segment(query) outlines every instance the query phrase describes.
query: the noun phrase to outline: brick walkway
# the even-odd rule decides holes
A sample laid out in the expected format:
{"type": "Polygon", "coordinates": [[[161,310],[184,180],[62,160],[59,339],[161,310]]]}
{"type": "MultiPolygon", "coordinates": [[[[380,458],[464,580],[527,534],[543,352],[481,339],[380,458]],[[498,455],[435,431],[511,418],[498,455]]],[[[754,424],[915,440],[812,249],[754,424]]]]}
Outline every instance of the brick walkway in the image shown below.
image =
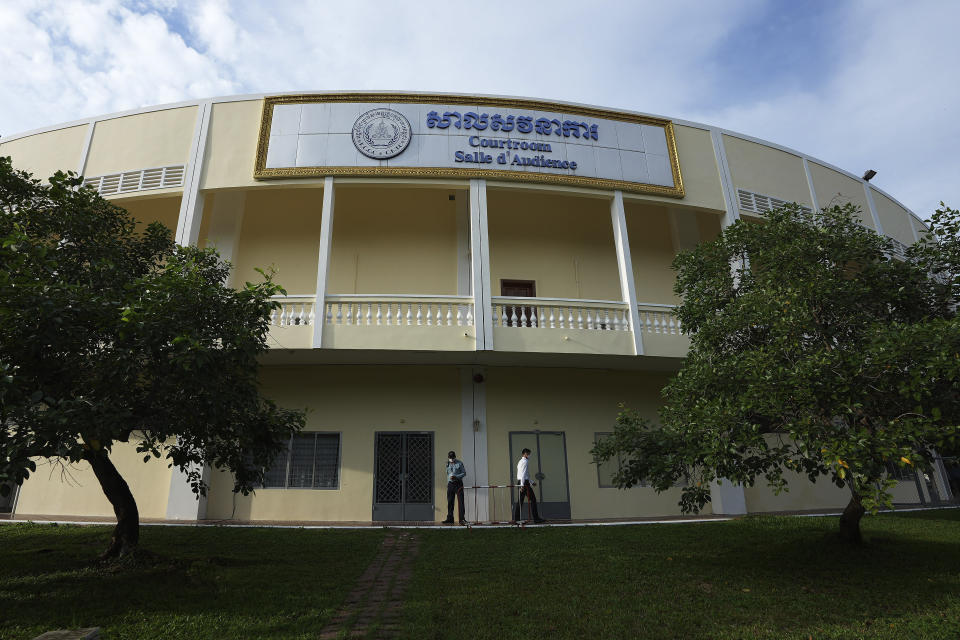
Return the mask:
{"type": "Polygon", "coordinates": [[[386,534],[377,555],[359,579],[341,607],[318,637],[324,640],[330,640],[338,637],[391,638],[396,637],[403,604],[403,597],[412,573],[413,564],[419,549],[419,538],[411,531],[391,531],[386,534]]]}

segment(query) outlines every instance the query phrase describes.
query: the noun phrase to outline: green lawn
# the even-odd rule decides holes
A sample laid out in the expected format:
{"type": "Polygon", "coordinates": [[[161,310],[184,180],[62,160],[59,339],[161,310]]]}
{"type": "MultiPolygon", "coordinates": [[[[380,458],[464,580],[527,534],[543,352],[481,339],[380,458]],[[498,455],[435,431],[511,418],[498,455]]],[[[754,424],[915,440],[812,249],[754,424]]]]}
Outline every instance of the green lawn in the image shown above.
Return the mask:
{"type": "MultiPolygon", "coordinates": [[[[731,522],[578,528],[418,531],[420,547],[399,630],[404,638],[704,638],[960,638],[960,509],[867,517],[863,524],[869,545],[853,549],[835,540],[836,518],[751,517],[731,522]]],[[[384,533],[379,530],[341,531],[143,527],[142,545],[160,556],[155,562],[106,570],[91,565],[90,559],[106,544],[108,528],[3,524],[0,530],[0,638],[30,638],[48,629],[100,625],[106,638],[308,638],[324,627],[375,553],[384,533]]]]}

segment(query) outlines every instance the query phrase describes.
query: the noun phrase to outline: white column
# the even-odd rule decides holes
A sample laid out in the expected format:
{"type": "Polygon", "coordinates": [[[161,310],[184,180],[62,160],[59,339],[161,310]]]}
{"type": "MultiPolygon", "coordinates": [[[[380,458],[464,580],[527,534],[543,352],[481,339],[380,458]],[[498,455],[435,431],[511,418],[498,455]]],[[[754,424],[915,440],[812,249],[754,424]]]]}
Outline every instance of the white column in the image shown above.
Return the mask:
{"type": "Polygon", "coordinates": [[[471,295],[471,268],[472,262],[471,239],[471,220],[469,198],[469,194],[457,191],[456,196],[456,206],[455,210],[457,239],[457,295],[464,296],[471,295]]]}
{"type": "Polygon", "coordinates": [[[88,160],[90,148],[96,124],[96,120],[92,120],[89,124],[82,149],[80,158],[75,172],[80,176],[84,175],[86,165],[88,160]]]}
{"type": "Polygon", "coordinates": [[[180,245],[196,245],[202,220],[204,198],[200,190],[200,183],[212,105],[209,101],[199,104],[194,133],[191,143],[190,154],[184,178],[184,184],[181,205],[175,239],[180,245]]]}
{"type": "MultiPolygon", "coordinates": [[[[726,154],[721,131],[712,127],[710,131],[721,185],[724,197],[726,212],[721,225],[722,229],[729,227],[740,219],[735,188],[726,154]]],[[[728,479],[722,478],[711,483],[711,500],[713,513],[720,514],[738,515],[747,513],[744,494],[742,485],[735,485],[728,479]]],[[[730,267],[736,281],[738,269],[746,267],[737,261],[732,261],[730,267]]]]}
{"type": "MultiPolygon", "coordinates": [[[[198,495],[193,492],[188,482],[186,474],[176,467],[172,467],[166,514],[166,518],[172,520],[201,520],[206,519],[207,497],[198,495]]],[[[201,473],[202,481],[208,482],[210,474],[210,466],[205,466],[201,473]]]]}
{"type": "MultiPolygon", "coordinates": [[[[232,261],[237,252],[241,232],[245,206],[245,199],[246,193],[242,191],[225,191],[216,193],[214,198],[206,246],[215,248],[224,261],[232,261]]],[[[235,271],[232,271],[226,282],[227,286],[232,286],[235,271]]]]}
{"type": "MultiPolygon", "coordinates": [[[[467,476],[464,483],[468,486],[485,486],[489,485],[487,436],[485,381],[486,371],[481,367],[461,367],[460,372],[461,385],[462,431],[460,458],[467,467],[467,476]]],[[[479,489],[465,491],[467,519],[472,522],[489,520],[489,490],[479,489]]]]}
{"type": "Polygon", "coordinates": [[[710,485],[712,510],[714,514],[721,515],[742,515],[747,513],[743,486],[739,484],[734,484],[728,479],[713,480],[710,485]]]}
{"type": "Polygon", "coordinates": [[[722,223],[722,228],[728,227],[739,219],[739,213],[736,203],[736,193],[728,163],[721,131],[715,128],[710,130],[713,145],[718,169],[718,173],[725,203],[726,214],[722,223]]]}
{"type": "Polygon", "coordinates": [[[814,211],[819,211],[820,209],[816,195],[815,187],[814,186],[812,176],[807,158],[803,157],[802,161],[805,173],[809,191],[812,205],[814,211]]]}
{"type": "Polygon", "coordinates": [[[328,175],[324,180],[321,219],[321,229],[316,287],[315,316],[313,339],[313,348],[322,348],[322,334],[325,323],[326,315],[325,296],[332,240],[335,197],[334,177],[328,175]]]}
{"type": "Polygon", "coordinates": [[[872,219],[874,222],[877,233],[885,235],[882,225],[880,221],[874,201],[871,186],[866,180],[862,180],[865,194],[872,219]]]}
{"type": "Polygon", "coordinates": [[[475,328],[477,336],[477,350],[490,350],[494,349],[493,340],[492,309],[489,252],[489,239],[487,225],[486,181],[474,179],[470,181],[470,227],[472,280],[472,291],[475,309],[475,328]]]}
{"type": "Polygon", "coordinates": [[[950,502],[953,498],[948,476],[947,471],[941,457],[938,453],[934,452],[933,462],[931,470],[932,478],[942,501],[950,502]]]}
{"type": "Polygon", "coordinates": [[[621,297],[623,302],[627,304],[636,355],[643,355],[642,327],[640,326],[633,269],[626,223],[622,191],[616,190],[611,201],[611,216],[621,289],[621,297]]]}

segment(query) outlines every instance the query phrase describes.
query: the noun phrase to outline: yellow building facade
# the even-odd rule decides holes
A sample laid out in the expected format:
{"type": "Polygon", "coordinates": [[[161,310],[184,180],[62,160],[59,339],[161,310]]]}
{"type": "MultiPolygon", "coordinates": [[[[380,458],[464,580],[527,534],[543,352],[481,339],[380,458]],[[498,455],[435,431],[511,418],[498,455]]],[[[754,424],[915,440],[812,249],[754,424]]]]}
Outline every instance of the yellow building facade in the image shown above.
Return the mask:
{"type": "MultiPolygon", "coordinates": [[[[594,465],[588,450],[611,428],[622,403],[655,419],[663,385],[681,363],[689,344],[674,316],[672,258],[740,219],[755,219],[784,201],[815,208],[849,201],[861,207],[863,224],[908,246],[926,227],[890,195],[854,175],[799,152],[709,125],[590,106],[518,98],[402,93],[323,93],[218,98],[107,115],[0,139],[0,154],[39,177],[69,169],[142,222],[160,221],[175,231],[178,243],[214,247],[233,264],[232,284],[258,278],[256,268],[272,268],[289,295],[279,298],[261,374],[264,392],[285,407],[307,409],[307,427],[270,471],[266,485],[247,498],[233,494],[230,476],[217,469],[205,470],[211,491],[198,501],[179,473],[155,462],[143,464],[130,444],[112,452],[145,518],[323,522],[436,521],[446,516],[445,452],[455,450],[467,469],[469,520],[509,520],[513,475],[520,448],[532,448],[531,467],[545,516],[556,519],[632,518],[678,514],[679,488],[660,495],[643,486],[621,491],[610,486],[610,468],[594,465]]],[[[108,516],[112,511],[88,468],[41,465],[9,506],[18,517],[108,516]]],[[[713,513],[738,513],[839,507],[847,496],[831,485],[799,480],[778,497],[765,487],[713,486],[713,513]]],[[[902,503],[921,503],[950,490],[938,475],[929,482],[901,481],[895,498],[902,503]]]]}

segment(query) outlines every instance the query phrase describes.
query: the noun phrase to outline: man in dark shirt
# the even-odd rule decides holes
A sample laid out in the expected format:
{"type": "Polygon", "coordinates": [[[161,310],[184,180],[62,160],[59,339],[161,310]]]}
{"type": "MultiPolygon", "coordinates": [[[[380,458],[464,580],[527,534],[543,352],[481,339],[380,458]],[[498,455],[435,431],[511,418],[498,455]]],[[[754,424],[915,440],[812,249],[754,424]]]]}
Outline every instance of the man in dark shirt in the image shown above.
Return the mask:
{"type": "Polygon", "coordinates": [[[454,524],[453,513],[454,502],[456,498],[459,503],[459,524],[466,525],[464,497],[464,484],[463,479],[466,474],[465,466],[456,456],[455,451],[449,451],[446,472],[448,482],[447,487],[447,518],[442,522],[445,524],[454,524]]]}

